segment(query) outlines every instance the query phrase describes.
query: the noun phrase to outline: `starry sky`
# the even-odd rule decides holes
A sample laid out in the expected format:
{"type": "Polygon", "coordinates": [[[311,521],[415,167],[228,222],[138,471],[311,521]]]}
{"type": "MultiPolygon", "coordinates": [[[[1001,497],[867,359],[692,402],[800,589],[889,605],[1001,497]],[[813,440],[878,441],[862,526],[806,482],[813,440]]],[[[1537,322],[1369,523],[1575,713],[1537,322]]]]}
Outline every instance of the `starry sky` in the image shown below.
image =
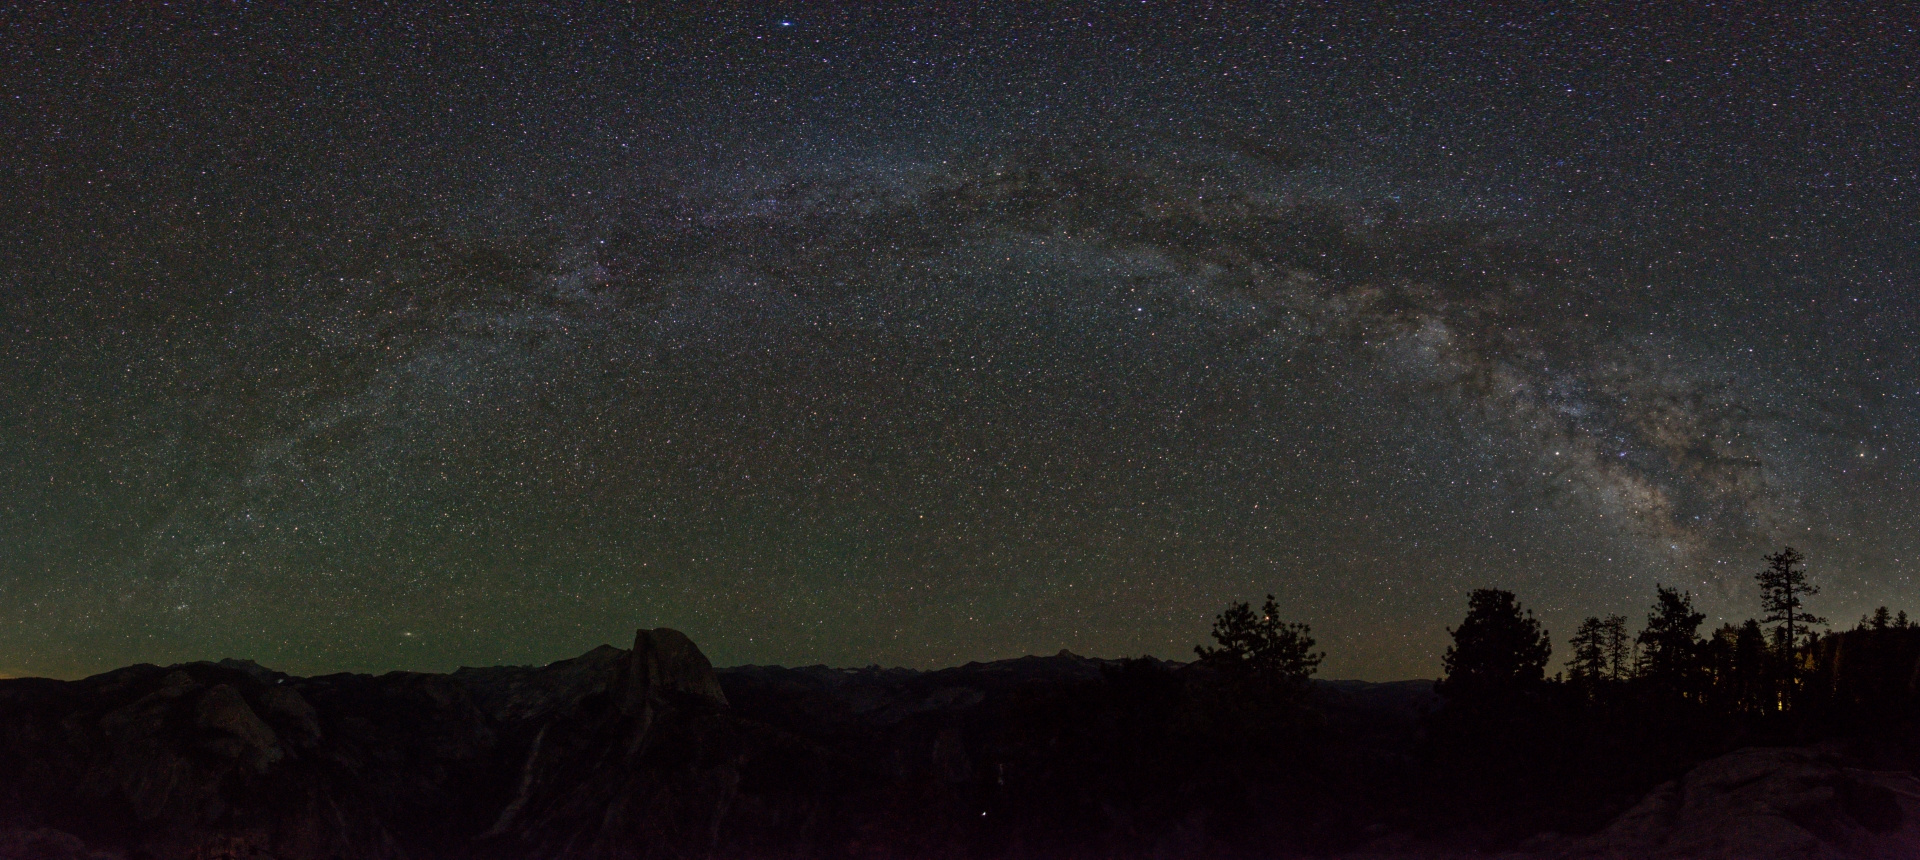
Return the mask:
{"type": "Polygon", "coordinates": [[[1691,590],[1713,624],[1756,615],[1760,555],[1792,542],[1824,589],[1812,608],[1843,624],[1881,604],[1920,611],[1920,28],[1865,4],[1339,4],[1151,3],[801,4],[394,4],[35,4],[0,18],[0,673],[74,677],[128,663],[245,657],[300,674],[549,662],[657,625],[686,630],[717,663],[941,666],[1034,653],[1187,656],[1225,602],[1274,595],[1328,650],[1323,677],[1430,678],[1472,587],[1508,587],[1539,612],[1559,645],[1586,614],[1644,615],[1657,582],[1691,590]]]}

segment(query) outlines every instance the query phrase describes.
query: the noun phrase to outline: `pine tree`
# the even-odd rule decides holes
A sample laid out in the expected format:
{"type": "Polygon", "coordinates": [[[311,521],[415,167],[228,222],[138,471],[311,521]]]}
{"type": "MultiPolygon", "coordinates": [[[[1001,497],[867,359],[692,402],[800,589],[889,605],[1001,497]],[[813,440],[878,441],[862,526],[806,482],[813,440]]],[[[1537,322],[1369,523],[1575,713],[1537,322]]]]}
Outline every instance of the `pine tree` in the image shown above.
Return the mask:
{"type": "Polygon", "coordinates": [[[1765,640],[1765,634],[1758,621],[1749,618],[1740,627],[1734,641],[1733,670],[1734,697],[1742,710],[1772,710],[1777,704],[1772,692],[1772,673],[1765,640]]]}
{"type": "Polygon", "coordinates": [[[1611,679],[1617,681],[1626,681],[1633,662],[1632,643],[1628,636],[1625,616],[1613,615],[1606,618],[1602,623],[1605,640],[1605,649],[1607,664],[1611,679]]]}
{"type": "Polygon", "coordinates": [[[1641,677],[1670,692],[1691,695],[1699,693],[1702,649],[1698,629],[1706,616],[1693,608],[1690,593],[1657,585],[1655,603],[1637,640],[1641,647],[1641,677]]]}
{"type": "Polygon", "coordinates": [[[1596,616],[1584,619],[1569,642],[1572,652],[1568,667],[1570,680],[1587,690],[1591,690],[1607,677],[1608,664],[1607,655],[1607,635],[1604,622],[1596,616]]]}
{"type": "Polygon", "coordinates": [[[1291,700],[1303,696],[1309,680],[1326,654],[1312,651],[1315,643],[1307,624],[1282,622],[1274,596],[1269,593],[1259,615],[1245,602],[1230,604],[1215,620],[1211,635],[1219,647],[1195,646],[1196,655],[1256,685],[1265,694],[1291,700]]]}
{"type": "Polygon", "coordinates": [[[1763,622],[1781,622],[1778,636],[1784,645],[1786,658],[1791,663],[1801,635],[1807,625],[1825,623],[1826,619],[1812,615],[1804,610],[1804,599],[1819,594],[1819,587],[1808,582],[1803,556],[1790,546],[1778,553],[1765,556],[1768,566],[1757,573],[1756,578],[1762,589],[1762,608],[1767,614],[1763,622]]]}
{"type": "Polygon", "coordinates": [[[1706,637],[1702,654],[1702,664],[1705,671],[1704,682],[1722,702],[1735,708],[1739,708],[1740,686],[1738,682],[1737,647],[1740,627],[1730,624],[1723,624],[1706,637]]]}
{"type": "Polygon", "coordinates": [[[1468,614],[1460,627],[1449,631],[1455,640],[1442,657],[1446,676],[1435,689],[1447,697],[1496,697],[1521,691],[1544,681],[1544,668],[1551,655],[1550,638],[1530,612],[1520,606],[1511,592],[1495,589],[1477,589],[1470,596],[1468,614]]]}

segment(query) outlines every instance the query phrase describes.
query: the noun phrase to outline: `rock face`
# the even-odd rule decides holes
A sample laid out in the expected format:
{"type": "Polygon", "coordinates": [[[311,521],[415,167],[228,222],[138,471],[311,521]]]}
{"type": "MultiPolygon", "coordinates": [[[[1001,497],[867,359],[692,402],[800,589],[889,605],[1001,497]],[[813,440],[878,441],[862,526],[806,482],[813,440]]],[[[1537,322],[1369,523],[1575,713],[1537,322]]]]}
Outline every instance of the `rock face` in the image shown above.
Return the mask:
{"type": "Polygon", "coordinates": [[[556,713],[569,712],[587,697],[605,695],[618,676],[621,665],[627,660],[628,652],[610,646],[602,645],[577,658],[559,661],[544,667],[507,667],[461,668],[449,676],[467,691],[476,705],[496,724],[508,727],[520,727],[556,713]]]}
{"type": "Polygon", "coordinates": [[[509,789],[498,722],[481,711],[463,686],[449,676],[413,673],[295,678],[237,660],[170,667],[135,666],[71,683],[27,678],[0,682],[0,850],[0,857],[116,855],[154,858],[249,857],[276,858],[391,858],[435,856],[416,850],[480,831],[509,789]]]}
{"type": "MultiPolygon", "coordinates": [[[[213,687],[200,697],[195,709],[194,726],[215,736],[201,742],[203,747],[223,757],[239,761],[253,774],[264,774],[272,764],[286,757],[277,734],[255,714],[244,697],[232,685],[220,684],[213,687]]],[[[255,698],[265,703],[263,694],[255,698]]]]}
{"type": "MultiPolygon", "coordinates": [[[[1103,834],[1152,847],[1161,828],[1081,797],[1035,802],[1061,784],[1044,758],[1061,746],[1064,723],[1048,715],[1076,689],[1103,689],[1115,664],[1066,654],[973,665],[940,672],[753,667],[716,672],[694,643],[676,630],[638,630],[631,650],[604,647],[548,666],[463,669],[448,675],[409,673],[294,678],[244,661],[132,667],[74,682],[27,679],[0,681],[0,856],[374,860],[535,856],[559,858],[926,855],[964,845],[1103,834]]],[[[1152,670],[1167,682],[1177,663],[1152,670]]],[[[1190,841],[1198,825],[1177,824],[1190,841]]]]}
{"type": "Polygon", "coordinates": [[[720,841],[720,830],[737,790],[740,765],[765,739],[725,710],[727,702],[711,664],[686,635],[672,629],[637,630],[633,649],[608,662],[611,672],[596,694],[562,697],[569,704],[552,710],[527,743],[513,795],[477,842],[477,850],[486,855],[598,858],[632,857],[638,845],[680,856],[709,856],[720,841]]]}
{"type": "Polygon", "coordinates": [[[464,669],[449,675],[398,672],[376,677],[349,674],[297,679],[239,659],[172,667],[136,666],[75,682],[28,679],[0,681],[0,857],[110,857],[414,858],[535,853],[558,857],[625,857],[635,844],[703,854],[716,845],[745,763],[793,738],[728,713],[726,693],[709,661],[684,633],[663,628],[637,631],[632,650],[605,647],[541,668],[464,669]]]}
{"type": "Polygon", "coordinates": [[[7,860],[125,860],[124,856],[117,853],[92,850],[80,839],[64,832],[43,828],[29,829],[0,830],[0,858],[7,860]]]}
{"type": "MultiPolygon", "coordinates": [[[[1315,703],[1333,724],[1282,773],[1234,770],[1246,750],[1220,744],[1203,668],[1156,661],[1103,661],[1062,653],[938,670],[740,667],[716,671],[688,638],[672,629],[637,630],[633,649],[604,647],[546,666],[295,678],[242,661],[132,667],[77,681],[0,680],[0,860],[187,860],[194,857],[275,860],[624,860],[645,857],[1171,857],[1319,855],[1370,843],[1373,857],[1443,856],[1373,834],[1364,774],[1394,768],[1432,695],[1430,683],[1316,685],[1315,703]]],[[[1514,858],[1920,858],[1920,786],[1907,776],[1854,770],[1814,750],[1748,750],[1699,765],[1590,838],[1538,838],[1514,858]]]]}
{"type": "Polygon", "coordinates": [[[1742,860],[1835,860],[1920,857],[1920,783],[1907,773],[1878,773],[1845,767],[1833,756],[1802,748],[1758,748],[1742,750],[1699,764],[1680,779],[1661,786],[1598,834],[1543,854],[1558,858],[1735,858],[1742,860]]]}
{"type": "Polygon", "coordinates": [[[686,635],[671,629],[637,630],[635,641],[623,671],[617,681],[619,706],[624,713],[638,713],[648,701],[675,694],[694,696],[723,707],[727,704],[726,696],[709,661],[686,635]]]}

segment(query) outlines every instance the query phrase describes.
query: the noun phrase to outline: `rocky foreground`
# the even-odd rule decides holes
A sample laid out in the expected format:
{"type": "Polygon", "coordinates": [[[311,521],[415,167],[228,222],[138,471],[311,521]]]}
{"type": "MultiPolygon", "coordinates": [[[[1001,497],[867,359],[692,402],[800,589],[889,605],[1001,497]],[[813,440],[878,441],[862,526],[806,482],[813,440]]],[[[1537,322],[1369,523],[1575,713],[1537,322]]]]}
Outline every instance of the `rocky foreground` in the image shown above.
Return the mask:
{"type": "MultiPolygon", "coordinates": [[[[1395,830],[1357,784],[1398,762],[1431,695],[1429,683],[1319,685],[1316,702],[1333,729],[1311,768],[1222,796],[1134,727],[1131,715],[1157,701],[1136,691],[1179,682],[1192,667],[1086,659],[1063,653],[924,673],[910,670],[748,667],[716,671],[682,633],[639,630],[632,650],[604,647],[548,666],[295,678],[242,661],[130,667],[74,682],[33,679],[0,680],[0,858],[250,858],[370,860],[389,858],[971,857],[1478,856],[1395,830]]],[[[1503,856],[1518,857],[1920,858],[1920,785],[1909,774],[1860,770],[1819,749],[1747,749],[1705,763],[1649,795],[1595,835],[1536,837],[1503,856]]]]}

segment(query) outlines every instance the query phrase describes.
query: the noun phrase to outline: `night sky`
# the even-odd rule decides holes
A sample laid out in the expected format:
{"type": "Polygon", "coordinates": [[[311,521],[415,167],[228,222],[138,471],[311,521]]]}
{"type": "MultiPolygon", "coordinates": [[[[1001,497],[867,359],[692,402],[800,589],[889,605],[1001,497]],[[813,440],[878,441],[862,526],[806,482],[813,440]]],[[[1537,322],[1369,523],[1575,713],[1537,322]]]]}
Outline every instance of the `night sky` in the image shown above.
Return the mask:
{"type": "Polygon", "coordinates": [[[1878,605],[1920,609],[1920,27],[1857,4],[1605,4],[1250,7],[1156,1],[1017,10],[944,7],[557,5],[475,14],[469,4],[287,10],[284,5],[30,4],[0,17],[0,675],[78,676],[129,663],[244,657],[297,673],[542,663],[662,625],[685,630],[718,663],[940,666],[1042,652],[1187,657],[1224,603],[1272,594],[1328,651],[1323,677],[1431,678],[1470,588],[1504,586],[1540,612],[1557,645],[1590,613],[1643,618],[1657,582],[1692,590],[1714,625],[1756,615],[1761,554],[1792,542],[1824,589],[1811,608],[1844,625],[1878,605]]]}

